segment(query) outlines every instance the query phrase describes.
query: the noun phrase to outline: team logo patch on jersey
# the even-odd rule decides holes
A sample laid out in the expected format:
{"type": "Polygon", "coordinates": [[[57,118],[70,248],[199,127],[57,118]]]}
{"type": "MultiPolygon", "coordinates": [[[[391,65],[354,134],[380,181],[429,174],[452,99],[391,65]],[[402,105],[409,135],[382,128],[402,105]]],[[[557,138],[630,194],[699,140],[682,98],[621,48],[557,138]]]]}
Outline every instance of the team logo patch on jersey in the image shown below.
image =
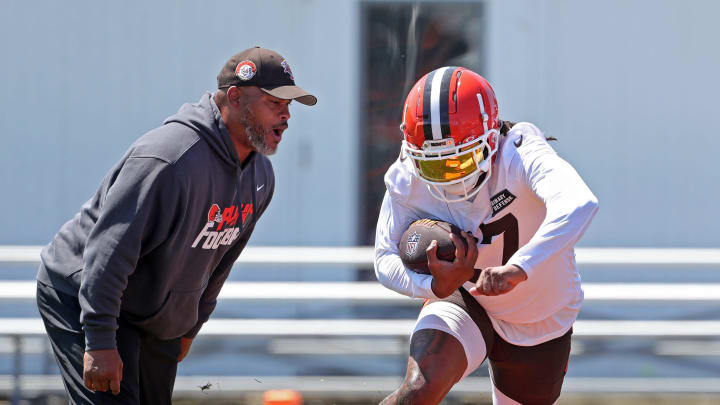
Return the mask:
{"type": "Polygon", "coordinates": [[[492,215],[493,217],[502,210],[512,203],[516,197],[506,189],[505,189],[491,197],[490,200],[492,211],[492,215]]]}
{"type": "Polygon", "coordinates": [[[256,66],[253,62],[249,60],[244,60],[246,61],[242,61],[236,66],[235,71],[236,76],[241,80],[245,81],[249,80],[253,78],[257,70],[256,66]]]}
{"type": "Polygon", "coordinates": [[[239,206],[233,205],[222,210],[218,204],[212,204],[207,215],[207,222],[204,227],[198,235],[191,246],[193,248],[199,247],[206,250],[213,250],[222,245],[230,245],[237,239],[241,232],[242,226],[245,222],[248,216],[253,213],[253,203],[246,203],[239,206]],[[241,226],[236,226],[239,218],[241,218],[241,226]],[[199,243],[204,240],[202,244],[199,243]]]}
{"type": "Polygon", "coordinates": [[[418,245],[421,235],[416,232],[412,232],[414,233],[410,235],[407,240],[406,247],[406,252],[408,256],[412,256],[416,253],[418,245]]]}

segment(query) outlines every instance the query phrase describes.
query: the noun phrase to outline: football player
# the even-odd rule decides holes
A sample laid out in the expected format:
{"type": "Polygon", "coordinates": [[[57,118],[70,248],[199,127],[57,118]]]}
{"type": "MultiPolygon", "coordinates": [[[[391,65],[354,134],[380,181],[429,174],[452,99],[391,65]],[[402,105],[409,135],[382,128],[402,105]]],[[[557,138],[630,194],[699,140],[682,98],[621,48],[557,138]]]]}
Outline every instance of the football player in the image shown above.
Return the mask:
{"type": "Polygon", "coordinates": [[[388,288],[408,296],[426,298],[412,334],[407,372],[402,385],[381,404],[438,404],[453,386],[489,358],[494,404],[552,404],[557,401],[567,369],[572,328],[584,298],[574,254],[574,246],[589,225],[599,206],[596,198],[572,166],[556,154],[541,131],[533,123],[500,121],[495,93],[485,78],[463,67],[443,67],[426,74],[411,89],[404,105],[401,129],[404,136],[401,154],[385,175],[386,191],[377,225],[375,248],[375,269],[378,280],[388,288]],[[430,275],[416,273],[404,267],[399,254],[401,236],[413,220],[432,218],[452,223],[463,229],[469,247],[465,249],[456,236],[451,236],[457,247],[453,263],[436,259],[437,244],[433,242],[427,250],[430,275]]]}

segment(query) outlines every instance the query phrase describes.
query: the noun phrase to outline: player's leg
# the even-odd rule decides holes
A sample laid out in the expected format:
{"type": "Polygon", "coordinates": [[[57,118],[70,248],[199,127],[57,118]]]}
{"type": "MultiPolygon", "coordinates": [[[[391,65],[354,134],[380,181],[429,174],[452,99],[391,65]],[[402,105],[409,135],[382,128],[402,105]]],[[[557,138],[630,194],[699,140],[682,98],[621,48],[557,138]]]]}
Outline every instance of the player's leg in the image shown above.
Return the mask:
{"type": "Polygon", "coordinates": [[[123,364],[123,378],[121,382],[121,392],[117,397],[108,392],[94,392],[85,387],[83,379],[83,358],[85,350],[85,337],[79,320],[80,316],[80,309],[78,298],[38,283],[37,296],[38,309],[43,320],[52,349],[60,370],[64,385],[71,404],[138,404],[137,363],[138,343],[136,334],[121,328],[117,331],[117,340],[118,348],[123,364]]]}
{"type": "Polygon", "coordinates": [[[140,357],[140,404],[147,405],[170,405],[176,376],[178,363],[177,359],[181,350],[180,338],[165,340],[158,339],[150,336],[145,336],[142,341],[140,357]]]}
{"type": "Polygon", "coordinates": [[[381,402],[382,405],[398,404],[438,404],[461,377],[467,366],[467,362],[461,345],[453,336],[442,331],[430,329],[424,329],[414,333],[411,340],[410,353],[406,375],[404,380],[400,387],[381,402]]]}
{"type": "MultiPolygon", "coordinates": [[[[493,404],[496,405],[524,405],[508,397],[504,394],[493,384],[493,389],[492,394],[493,404]]],[[[555,405],[559,403],[558,399],[552,404],[555,405]]]]}
{"type": "Polygon", "coordinates": [[[571,341],[571,330],[563,336],[535,346],[517,346],[506,342],[497,336],[492,350],[489,355],[492,381],[493,385],[493,404],[498,405],[551,405],[557,402],[567,370],[571,341]]]}
{"type": "Polygon", "coordinates": [[[402,385],[380,403],[385,405],[392,404],[439,404],[455,383],[476,369],[486,358],[486,345],[481,332],[473,319],[466,310],[453,303],[445,301],[435,301],[423,306],[411,340],[407,372],[402,385]]]}

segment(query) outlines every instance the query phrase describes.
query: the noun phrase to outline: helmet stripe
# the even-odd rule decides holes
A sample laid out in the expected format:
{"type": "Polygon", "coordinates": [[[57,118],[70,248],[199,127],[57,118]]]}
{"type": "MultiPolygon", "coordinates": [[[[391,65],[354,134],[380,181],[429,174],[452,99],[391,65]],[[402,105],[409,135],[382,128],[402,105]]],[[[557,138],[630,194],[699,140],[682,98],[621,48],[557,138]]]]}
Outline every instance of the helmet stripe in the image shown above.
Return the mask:
{"type": "Polygon", "coordinates": [[[453,74],[457,67],[451,66],[446,69],[442,76],[439,99],[440,105],[440,112],[439,117],[441,133],[441,137],[445,138],[450,136],[449,113],[449,102],[450,104],[449,95],[450,85],[453,74]]]}
{"type": "Polygon", "coordinates": [[[495,100],[494,92],[488,83],[486,84],[487,88],[486,95],[487,100],[488,99],[488,117],[487,130],[493,129],[498,129],[497,111],[496,98],[495,100]]]}
{"type": "MultiPolygon", "coordinates": [[[[444,74],[448,69],[447,66],[436,70],[431,83],[430,117],[432,132],[432,138],[436,140],[442,139],[441,120],[440,114],[441,94],[441,87],[444,74]]],[[[447,104],[448,100],[446,98],[443,103],[447,104]]]]}
{"type": "Polygon", "coordinates": [[[486,123],[488,115],[487,116],[486,111],[482,95],[482,93],[477,93],[477,97],[481,115],[480,116],[480,121],[482,125],[482,129],[483,133],[487,131],[489,129],[486,123]]]}
{"type": "Polygon", "coordinates": [[[423,88],[422,101],[422,124],[424,135],[425,140],[430,140],[434,139],[431,128],[431,121],[430,117],[431,113],[431,84],[434,76],[437,71],[432,71],[426,76],[425,81],[423,88]]]}

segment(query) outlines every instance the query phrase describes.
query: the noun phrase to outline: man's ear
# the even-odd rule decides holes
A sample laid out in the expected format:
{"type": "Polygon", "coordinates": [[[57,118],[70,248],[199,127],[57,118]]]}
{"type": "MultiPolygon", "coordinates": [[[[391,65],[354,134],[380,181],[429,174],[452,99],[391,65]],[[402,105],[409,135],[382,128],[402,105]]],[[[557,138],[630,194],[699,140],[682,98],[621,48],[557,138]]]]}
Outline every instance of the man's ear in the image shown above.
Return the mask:
{"type": "Polygon", "coordinates": [[[226,93],[227,99],[229,104],[235,107],[237,107],[239,104],[242,97],[242,90],[235,86],[231,86],[227,91],[226,93]]]}

